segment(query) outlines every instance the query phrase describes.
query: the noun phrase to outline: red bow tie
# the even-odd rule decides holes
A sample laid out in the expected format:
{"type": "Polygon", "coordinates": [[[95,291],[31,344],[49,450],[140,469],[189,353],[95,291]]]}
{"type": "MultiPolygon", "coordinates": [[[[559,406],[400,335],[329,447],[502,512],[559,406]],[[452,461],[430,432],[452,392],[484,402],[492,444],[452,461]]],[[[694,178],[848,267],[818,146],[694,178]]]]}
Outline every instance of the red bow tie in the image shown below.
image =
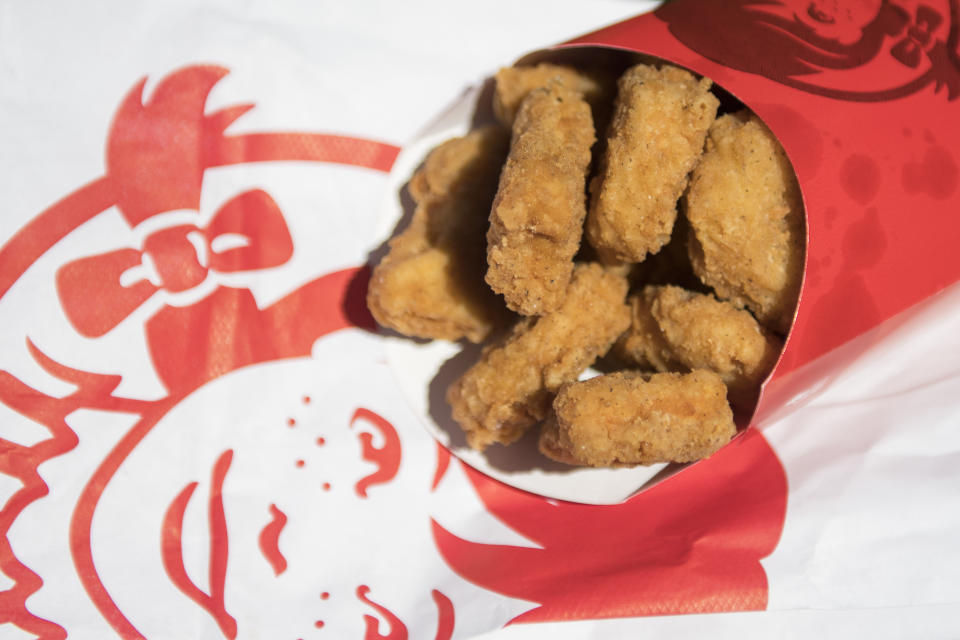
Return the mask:
{"type": "Polygon", "coordinates": [[[293,243],[281,211],[275,202],[264,190],[250,190],[235,197],[222,206],[205,229],[189,224],[160,229],[146,237],[142,250],[127,248],[79,259],[63,265],[55,275],[58,295],[69,320],[82,336],[93,337],[103,336],[160,289],[175,293],[188,290],[202,283],[210,270],[223,273],[255,270],[280,266],[293,254],[293,243]],[[128,285],[121,283],[121,275],[130,269],[150,262],[161,284],[142,279],[128,285]]]}

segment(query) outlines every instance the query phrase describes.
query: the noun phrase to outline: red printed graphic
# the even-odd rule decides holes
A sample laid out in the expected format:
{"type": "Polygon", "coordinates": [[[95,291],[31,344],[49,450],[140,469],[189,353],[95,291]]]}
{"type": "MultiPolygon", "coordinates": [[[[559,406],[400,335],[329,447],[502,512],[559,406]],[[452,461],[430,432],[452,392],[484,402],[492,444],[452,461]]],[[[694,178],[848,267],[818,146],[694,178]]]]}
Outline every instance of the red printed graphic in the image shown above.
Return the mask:
{"type": "Polygon", "coordinates": [[[692,49],[725,66],[763,75],[786,85],[821,96],[853,101],[884,101],[911,95],[929,86],[945,90],[948,101],[960,97],[960,0],[845,0],[732,0],[721,3],[675,0],[657,9],[656,16],[668,23],[671,33],[692,49]]]}
{"type": "Polygon", "coordinates": [[[449,450],[438,442],[437,443],[437,463],[433,479],[431,485],[431,490],[435,490],[439,484],[449,467],[451,456],[451,454],[449,450]]]}
{"type": "Polygon", "coordinates": [[[189,224],[159,229],[145,239],[143,251],[120,249],[67,263],[57,272],[57,290],[68,318],[82,335],[96,337],[106,333],[161,288],[174,293],[185,291],[203,283],[209,270],[223,273],[270,268],[281,265],[293,255],[293,243],[280,210],[269,194],[261,190],[250,190],[235,197],[222,206],[205,230],[189,224]],[[218,250],[218,240],[224,239],[240,245],[218,250]],[[125,274],[133,274],[134,283],[123,283],[125,274]],[[100,293],[95,298],[88,294],[90,290],[100,293]],[[151,274],[159,281],[155,286],[150,278],[151,274]]]}
{"type": "Polygon", "coordinates": [[[373,425],[384,440],[383,447],[373,447],[373,436],[366,432],[361,432],[358,436],[361,442],[363,459],[376,465],[376,471],[358,481],[355,486],[356,493],[362,498],[368,498],[367,491],[371,485],[387,483],[394,478],[399,468],[401,457],[401,445],[395,429],[388,421],[374,412],[363,408],[357,408],[350,422],[352,428],[361,418],[373,425]]]}
{"type": "Polygon", "coordinates": [[[431,593],[438,610],[438,625],[435,640],[451,640],[455,625],[455,613],[453,604],[449,598],[439,590],[434,589],[431,593]]]}
{"type": "MultiPolygon", "coordinates": [[[[79,408],[120,411],[141,416],[102,461],[84,487],[70,523],[70,548],[79,578],[96,608],[122,639],[144,637],[119,608],[101,580],[93,558],[90,531],[99,500],[123,462],[169,410],[202,384],[246,365],[308,355],[315,339],[342,328],[375,326],[364,304],[367,269],[359,266],[321,276],[262,309],[248,290],[220,286],[194,305],[162,307],[146,324],[150,356],[169,395],[154,402],[112,396],[121,378],[72,370],[53,361],[29,344],[32,355],[49,373],[78,387],[74,393],[59,399],[40,393],[5,371],[0,371],[0,401],[50,430],[51,437],[27,448],[1,440],[0,471],[24,482],[0,513],[0,568],[15,584],[0,594],[0,618],[44,639],[67,637],[63,627],[29,613],[25,600],[42,586],[42,579],[16,558],[6,533],[22,511],[49,491],[35,469],[43,462],[74,449],[78,438],[63,419],[79,408]]],[[[228,125],[253,106],[244,105],[204,114],[206,95],[227,70],[200,65],[175,72],[160,82],[147,103],[142,100],[143,80],[122,102],[107,142],[107,174],[43,211],[0,250],[0,298],[34,261],[79,226],[115,204],[132,227],[153,216],[180,209],[197,210],[205,168],[250,162],[297,160],[349,164],[384,171],[390,167],[399,149],[382,143],[337,135],[302,133],[225,135],[228,125]]],[[[57,292],[69,320],[82,336],[105,335],[156,291],[181,292],[200,284],[208,271],[231,272],[271,268],[290,259],[292,241],[282,212],[268,193],[254,188],[223,203],[207,225],[171,225],[152,232],[140,248],[124,248],[66,263],[57,274],[57,292]]],[[[229,550],[219,486],[229,465],[229,455],[217,462],[210,505],[211,545],[209,594],[192,583],[184,572],[179,544],[183,513],[196,485],[187,485],[170,506],[163,531],[164,562],[173,583],[214,617],[226,637],[236,637],[236,624],[224,607],[223,592],[229,550]]]]}
{"type": "Polygon", "coordinates": [[[186,595],[215,619],[225,637],[232,639],[237,636],[237,622],[225,609],[224,590],[228,552],[228,540],[222,495],[222,486],[234,453],[228,450],[223,453],[215,464],[212,476],[208,513],[210,534],[209,543],[209,575],[210,593],[203,592],[189,577],[184,566],[181,536],[184,514],[190,499],[197,486],[196,482],[189,484],[172,502],[164,519],[162,537],[162,554],[164,566],[173,583],[186,595]]]}
{"type": "Polygon", "coordinates": [[[208,150],[232,122],[251,109],[253,105],[241,105],[205,115],[205,106],[208,94],[227,71],[217,67],[192,67],[166,77],[157,87],[149,101],[144,100],[145,77],[127,95],[117,111],[107,142],[106,157],[107,173],[115,186],[118,208],[132,227],[150,217],[166,211],[198,208],[204,171],[210,164],[207,158],[208,150]]]}
{"type": "Polygon", "coordinates": [[[385,634],[380,634],[380,621],[377,617],[369,615],[363,615],[366,627],[364,640],[406,640],[408,636],[407,629],[403,622],[391,611],[368,597],[371,589],[366,585],[359,585],[356,590],[356,596],[379,613],[389,625],[389,632],[385,634]]]}
{"type": "Polygon", "coordinates": [[[198,303],[188,307],[166,306],[145,324],[150,345],[166,345],[151,354],[159,376],[170,389],[188,390],[247,365],[309,354],[312,344],[318,337],[352,326],[372,328],[373,321],[363,302],[369,271],[365,268],[351,268],[325,275],[310,282],[266,308],[259,309],[250,290],[221,287],[198,303]],[[224,335],[230,335],[230,341],[221,340],[224,335]]]}
{"type": "Polygon", "coordinates": [[[278,576],[286,570],[287,561],[279,549],[279,538],[287,521],[287,517],[276,505],[270,504],[270,511],[272,519],[262,530],[258,540],[261,552],[273,568],[274,574],[278,576]]]}
{"type": "MultiPolygon", "coordinates": [[[[241,115],[230,109],[222,110],[218,117],[209,116],[201,122],[192,113],[183,121],[176,120],[177,114],[188,109],[173,109],[170,120],[155,126],[177,127],[171,133],[203,141],[203,166],[207,168],[255,162],[296,161],[333,163],[358,166],[380,171],[389,171],[400,149],[385,143],[339,135],[312,133],[253,133],[238,135],[224,134],[224,119],[234,120],[241,115]],[[200,125],[201,133],[194,131],[200,125]]],[[[139,173],[137,159],[128,144],[115,142],[117,162],[121,168],[124,162],[131,165],[127,171],[114,167],[103,177],[95,180],[46,209],[13,236],[0,251],[0,298],[12,285],[34,262],[57,242],[85,222],[115,204],[130,200],[126,193],[129,183],[138,184],[135,178],[139,173]],[[126,174],[131,174],[135,177],[128,183],[126,174]]],[[[213,78],[218,79],[226,75],[227,69],[211,66],[192,66],[172,74],[157,86],[157,93],[165,86],[172,86],[166,93],[174,95],[173,86],[193,85],[182,93],[181,101],[194,103],[213,78]]],[[[188,186],[173,188],[185,200],[194,196],[189,186],[196,181],[196,163],[189,158],[181,158],[192,171],[186,178],[188,186]]],[[[133,144],[143,144],[146,157],[158,146],[146,136],[126,127],[133,144]]],[[[142,219],[145,212],[128,206],[127,220],[142,219]]],[[[156,197],[161,203],[166,196],[151,189],[146,199],[149,203],[156,197]]],[[[130,95],[140,96],[145,79],[130,95]]],[[[111,130],[113,137],[121,136],[122,128],[111,130]]],[[[182,177],[188,172],[177,169],[174,175],[182,177]]],[[[176,198],[171,198],[172,208],[178,208],[176,198]]],[[[149,127],[153,125],[143,124],[142,117],[138,126],[149,127]]],[[[191,158],[198,156],[194,148],[191,158]]],[[[248,106],[236,107],[246,110],[248,106]]]]}
{"type": "Polygon", "coordinates": [[[11,588],[0,593],[0,622],[11,622],[27,632],[42,638],[59,639],[67,637],[66,631],[56,623],[33,616],[26,608],[26,599],[42,587],[42,579],[17,559],[12,550],[8,537],[9,530],[19,514],[31,503],[47,495],[49,488],[37,471],[38,466],[46,461],[71,451],[80,441],[64,420],[79,407],[95,405],[98,398],[109,395],[120,381],[118,377],[97,375],[63,367],[45,356],[29,341],[30,352],[44,370],[76,385],[76,391],[62,398],[51,397],[32,388],[5,371],[0,371],[0,401],[10,408],[44,426],[51,436],[28,448],[0,438],[0,472],[19,480],[23,486],[11,496],[0,512],[0,568],[14,583],[11,588]]]}
{"type": "Polygon", "coordinates": [[[779,538],[786,509],[786,476],[773,451],[759,433],[751,429],[719,453],[618,506],[597,506],[553,502],[513,489],[467,467],[466,472],[489,512],[541,548],[480,544],[457,537],[434,521],[433,529],[438,548],[453,569],[464,578],[503,594],[536,602],[540,605],[513,620],[521,622],[764,609],[767,601],[767,581],[760,560],[771,553],[779,538]]]}

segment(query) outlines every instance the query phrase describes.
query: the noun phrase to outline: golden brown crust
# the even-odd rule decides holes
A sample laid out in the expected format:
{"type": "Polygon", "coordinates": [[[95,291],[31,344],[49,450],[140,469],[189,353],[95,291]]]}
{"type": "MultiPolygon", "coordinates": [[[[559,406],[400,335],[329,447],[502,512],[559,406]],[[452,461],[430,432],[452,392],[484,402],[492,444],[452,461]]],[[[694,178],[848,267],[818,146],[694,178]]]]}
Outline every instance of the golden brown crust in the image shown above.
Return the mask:
{"type": "Polygon", "coordinates": [[[495,328],[509,322],[510,314],[483,281],[486,265],[483,239],[491,203],[508,143],[507,133],[498,127],[487,127],[444,143],[435,149],[409,183],[409,190],[417,205],[409,227],[390,241],[388,253],[373,270],[367,300],[370,311],[380,324],[409,336],[455,340],[465,337],[479,343],[495,328]]]}
{"type": "Polygon", "coordinates": [[[779,339],[765,331],[749,313],[714,297],[669,286],[648,288],[646,292],[652,315],[673,358],[689,369],[708,369],[718,374],[727,386],[731,404],[746,409],[752,407],[762,383],[773,367],[783,345],[779,339]]]}
{"type": "Polygon", "coordinates": [[[542,63],[534,66],[505,67],[499,70],[495,77],[495,87],[493,99],[493,112],[498,121],[505,126],[511,127],[525,97],[533,90],[547,87],[552,80],[558,80],[572,90],[580,92],[588,103],[596,109],[602,105],[607,105],[615,92],[615,77],[608,73],[600,70],[582,70],[567,66],[547,63],[542,63]]]}
{"type": "Polygon", "coordinates": [[[796,302],[804,249],[803,211],[795,176],[782,149],[764,125],[747,111],[715,119],[719,102],[710,91],[711,81],[669,65],[635,65],[620,77],[616,103],[603,74],[551,64],[500,70],[495,81],[494,111],[513,132],[490,127],[435,148],[407,185],[416,206],[410,227],[390,242],[390,251],[372,275],[368,303],[377,321],[412,336],[482,341],[495,333],[500,337],[485,344],[478,361],[447,389],[447,400],[471,447],[481,450],[493,443],[509,444],[540,423],[540,450],[549,457],[573,465],[612,466],[693,461],[710,455],[735,436],[732,407],[749,412],[780,351],[796,302]],[[577,383],[584,370],[609,351],[609,357],[596,367],[615,372],[577,383]],[[599,112],[608,115],[614,112],[602,144],[594,145],[599,112]],[[587,210],[586,182],[592,152],[596,161],[587,210]],[[585,222],[589,242],[580,246],[585,222]]]}
{"type": "Polygon", "coordinates": [[[542,315],[557,309],[561,303],[573,269],[573,257],[579,247],[585,213],[585,181],[594,135],[589,107],[577,93],[554,81],[548,88],[535,90],[527,96],[514,123],[510,152],[500,177],[499,187],[490,214],[490,225],[487,236],[487,282],[493,290],[503,295],[508,307],[524,315],[542,315]]]}
{"type": "Polygon", "coordinates": [[[630,68],[620,79],[614,114],[607,135],[607,151],[590,186],[591,200],[586,230],[588,239],[606,262],[641,262],[648,254],[656,252],[669,241],[676,216],[676,204],[687,183],[688,175],[700,157],[707,130],[715,116],[719,101],[708,91],[712,83],[706,78],[698,80],[688,72],[672,66],[655,67],[641,64],[630,68]]]}
{"type": "Polygon", "coordinates": [[[564,383],[574,380],[600,356],[604,354],[629,324],[629,311],[624,301],[628,286],[625,277],[606,271],[598,264],[582,264],[577,266],[561,307],[553,313],[537,318],[523,318],[504,341],[485,350],[479,361],[450,386],[447,395],[455,419],[464,428],[469,446],[481,450],[493,442],[510,443],[547,416],[554,392],[564,383]]]}
{"type": "Polygon", "coordinates": [[[719,117],[709,131],[706,153],[693,174],[686,200],[687,217],[693,231],[689,240],[691,262],[702,281],[713,287],[719,297],[752,310],[762,324],[783,335],[789,331],[802,276],[804,245],[803,211],[798,184],[788,159],[773,135],[757,117],[743,112],[719,117]]]}
{"type": "Polygon", "coordinates": [[[651,300],[643,292],[628,296],[627,302],[631,310],[631,325],[619,338],[613,348],[614,354],[625,362],[644,369],[650,369],[662,372],[683,370],[683,366],[674,356],[670,346],[665,339],[651,310],[651,300]]]}
{"type": "Polygon", "coordinates": [[[638,366],[662,372],[707,369],[717,373],[727,386],[731,404],[748,411],[756,399],[760,386],[772,369],[782,348],[781,340],[761,327],[751,314],[711,295],[698,293],[671,286],[648,286],[641,293],[628,297],[632,313],[631,326],[618,340],[614,352],[624,360],[638,366]]]}
{"type": "Polygon", "coordinates": [[[709,456],[729,441],[736,431],[723,382],[714,372],[696,370],[687,374],[661,373],[648,376],[633,372],[619,372],[565,385],[560,390],[553,403],[554,414],[545,424],[541,432],[540,449],[546,456],[565,463],[592,466],[644,465],[665,462],[689,462],[709,456]]]}

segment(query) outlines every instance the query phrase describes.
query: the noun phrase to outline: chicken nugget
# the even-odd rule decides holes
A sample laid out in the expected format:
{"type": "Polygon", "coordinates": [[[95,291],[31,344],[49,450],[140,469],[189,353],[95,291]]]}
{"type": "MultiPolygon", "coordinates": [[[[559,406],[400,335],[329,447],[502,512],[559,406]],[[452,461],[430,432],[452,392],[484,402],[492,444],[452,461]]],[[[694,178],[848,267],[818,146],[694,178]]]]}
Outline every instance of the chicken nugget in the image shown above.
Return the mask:
{"type": "Polygon", "coordinates": [[[597,467],[695,461],[709,456],[729,441],[736,432],[731,409],[726,399],[726,388],[718,375],[707,370],[695,370],[687,374],[665,373],[646,375],[635,372],[618,372],[562,386],[553,403],[554,413],[543,426],[539,443],[541,452],[548,457],[564,463],[597,467]]]}
{"type": "Polygon", "coordinates": [[[775,137],[757,117],[744,111],[719,117],[710,129],[704,156],[693,174],[686,198],[686,213],[692,230],[688,246],[694,270],[703,282],[713,287],[719,297],[752,310],[762,324],[783,335],[789,331],[802,277],[804,249],[803,209],[798,183],[789,161],[775,137]]]}
{"type": "Polygon", "coordinates": [[[755,402],[760,386],[773,367],[782,347],[781,340],[763,329],[750,313],[707,294],[700,294],[673,286],[649,286],[639,295],[630,298],[634,312],[631,327],[618,343],[620,350],[641,362],[646,361],[659,371],[706,369],[718,374],[727,386],[729,401],[736,407],[748,410],[755,402]]]}
{"type": "Polygon", "coordinates": [[[677,202],[687,184],[689,173],[700,157],[707,130],[714,119],[719,102],[710,92],[711,81],[705,78],[698,80],[690,72],[671,66],[656,67],[640,64],[629,69],[620,79],[614,114],[607,135],[607,151],[601,159],[598,173],[590,184],[591,199],[586,228],[588,240],[598,251],[605,262],[640,262],[668,243],[677,214],[677,202]]]}
{"type": "Polygon", "coordinates": [[[651,299],[642,292],[628,296],[627,302],[631,311],[631,323],[628,329],[619,337],[612,350],[613,354],[623,363],[644,369],[662,372],[684,370],[684,365],[675,358],[671,348],[664,337],[651,310],[651,299]]]}
{"type": "Polygon", "coordinates": [[[533,90],[547,87],[551,80],[557,79],[570,89],[580,92],[593,109],[593,115],[596,120],[606,112],[615,92],[616,77],[608,71],[601,69],[578,69],[568,66],[544,63],[533,66],[520,66],[500,68],[495,77],[495,87],[493,99],[493,111],[497,120],[507,127],[511,127],[525,97],[533,90]]]}
{"type": "Polygon", "coordinates": [[[548,415],[554,392],[564,383],[574,380],[600,356],[605,353],[630,323],[629,310],[624,301],[628,286],[625,277],[605,270],[599,264],[580,264],[575,270],[561,307],[553,313],[536,318],[523,318],[506,339],[484,351],[479,361],[452,384],[447,393],[453,416],[465,431],[468,444],[479,451],[494,442],[509,444],[548,415]]]}
{"type": "Polygon", "coordinates": [[[509,132],[493,125],[473,130],[462,137],[453,138],[442,143],[429,152],[422,165],[411,178],[407,186],[413,200],[418,204],[429,198],[438,198],[454,192],[458,193],[473,190],[489,194],[491,190],[491,181],[495,185],[499,177],[498,164],[502,166],[509,144],[509,132]]]}
{"type": "Polygon", "coordinates": [[[483,238],[502,163],[508,148],[508,133],[499,127],[491,126],[443,143],[429,155],[422,168],[410,181],[409,189],[417,205],[409,227],[389,242],[390,250],[372,272],[367,299],[369,310],[380,324],[409,336],[455,340],[465,337],[474,342],[481,342],[494,328],[506,325],[512,315],[483,281],[486,264],[483,238]]]}
{"type": "Polygon", "coordinates": [[[487,282],[493,290],[503,295],[508,307],[524,315],[542,315],[559,309],[573,270],[573,258],[579,248],[586,209],[585,198],[585,183],[591,147],[595,139],[589,107],[578,92],[568,89],[558,82],[552,82],[547,88],[534,90],[525,98],[514,123],[509,155],[500,177],[498,189],[490,214],[490,225],[487,235],[487,282]]]}

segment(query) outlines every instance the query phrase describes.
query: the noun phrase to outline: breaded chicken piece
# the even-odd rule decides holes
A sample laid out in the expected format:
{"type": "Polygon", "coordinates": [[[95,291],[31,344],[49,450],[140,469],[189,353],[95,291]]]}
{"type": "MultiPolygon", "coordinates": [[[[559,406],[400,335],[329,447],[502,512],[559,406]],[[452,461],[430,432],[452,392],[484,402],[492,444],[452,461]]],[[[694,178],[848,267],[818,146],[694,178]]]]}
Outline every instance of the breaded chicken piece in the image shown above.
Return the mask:
{"type": "Polygon", "coordinates": [[[591,200],[586,229],[589,242],[596,248],[605,262],[640,262],[668,243],[677,213],[676,204],[687,184],[688,176],[700,157],[707,130],[714,119],[719,102],[710,92],[711,81],[705,78],[699,80],[687,71],[671,66],[655,67],[641,64],[630,68],[620,79],[614,114],[607,135],[607,150],[600,162],[599,171],[590,184],[591,200]]]}
{"type": "Polygon", "coordinates": [[[695,271],[703,282],[713,287],[719,297],[751,309],[763,325],[785,336],[792,321],[802,275],[805,239],[802,202],[797,181],[789,161],[775,137],[759,119],[745,111],[719,117],[709,131],[705,154],[693,175],[686,199],[687,216],[693,232],[689,241],[690,256],[695,271]]]}
{"type": "Polygon", "coordinates": [[[760,386],[772,369],[782,348],[781,340],[763,329],[750,313],[707,294],[700,294],[672,286],[658,287],[651,286],[629,299],[633,313],[632,326],[618,342],[619,352],[642,364],[649,364],[659,371],[706,369],[718,374],[727,386],[729,401],[736,407],[749,410],[755,402],[760,386]]]}
{"type": "Polygon", "coordinates": [[[447,395],[454,418],[465,431],[468,444],[479,451],[494,442],[509,444],[548,415],[553,395],[562,384],[574,380],[600,356],[604,354],[630,323],[629,310],[624,301],[628,286],[625,277],[609,272],[596,263],[577,265],[562,305],[557,311],[541,317],[522,319],[507,338],[485,350],[479,361],[450,386],[447,395]]]}
{"type": "Polygon", "coordinates": [[[632,365],[647,370],[653,370],[661,372],[682,371],[686,368],[674,355],[670,345],[666,340],[651,310],[652,296],[644,294],[652,291],[654,287],[649,287],[646,291],[631,295],[626,299],[631,311],[631,322],[629,328],[619,337],[612,350],[615,356],[628,365],[632,365]]]}
{"type": "MultiPolygon", "coordinates": [[[[501,128],[488,126],[470,132],[465,136],[447,140],[430,151],[419,170],[412,176],[407,186],[409,192],[414,201],[419,204],[429,197],[440,197],[465,188],[472,188],[473,183],[489,192],[491,179],[489,175],[498,161],[501,166],[509,146],[509,132],[501,128]]],[[[499,170],[495,170],[497,175],[492,179],[495,185],[499,178],[499,170]]]]}
{"type": "Polygon", "coordinates": [[[525,97],[533,90],[547,87],[551,80],[557,79],[568,88],[580,92],[593,109],[595,119],[602,112],[612,99],[615,92],[616,77],[610,73],[600,69],[591,69],[579,70],[568,66],[542,63],[534,66],[504,67],[496,73],[493,101],[494,115],[501,124],[511,127],[525,97]]]}
{"type": "Polygon", "coordinates": [[[443,143],[429,155],[422,169],[415,174],[408,187],[417,204],[409,227],[390,241],[388,253],[372,271],[367,300],[370,311],[380,324],[409,336],[455,340],[465,337],[474,342],[481,342],[494,328],[507,325],[512,315],[483,281],[486,264],[483,238],[488,222],[489,209],[495,192],[501,165],[507,152],[508,134],[499,127],[491,126],[443,143]]]}
{"type": "Polygon", "coordinates": [[[487,235],[487,282],[495,292],[503,294],[508,308],[527,316],[547,314],[559,308],[573,269],[573,258],[579,247],[585,213],[585,182],[594,136],[590,109],[579,94],[554,81],[548,88],[533,90],[525,99],[514,123],[509,155],[500,177],[499,187],[490,214],[490,225],[487,235]]]}
{"type": "Polygon", "coordinates": [[[731,410],[726,399],[726,388],[717,374],[703,370],[695,370],[687,374],[665,373],[646,375],[634,372],[618,372],[562,386],[553,403],[554,413],[542,428],[539,447],[543,454],[560,462],[597,467],[695,461],[709,456],[731,440],[736,431],[731,410]]]}

